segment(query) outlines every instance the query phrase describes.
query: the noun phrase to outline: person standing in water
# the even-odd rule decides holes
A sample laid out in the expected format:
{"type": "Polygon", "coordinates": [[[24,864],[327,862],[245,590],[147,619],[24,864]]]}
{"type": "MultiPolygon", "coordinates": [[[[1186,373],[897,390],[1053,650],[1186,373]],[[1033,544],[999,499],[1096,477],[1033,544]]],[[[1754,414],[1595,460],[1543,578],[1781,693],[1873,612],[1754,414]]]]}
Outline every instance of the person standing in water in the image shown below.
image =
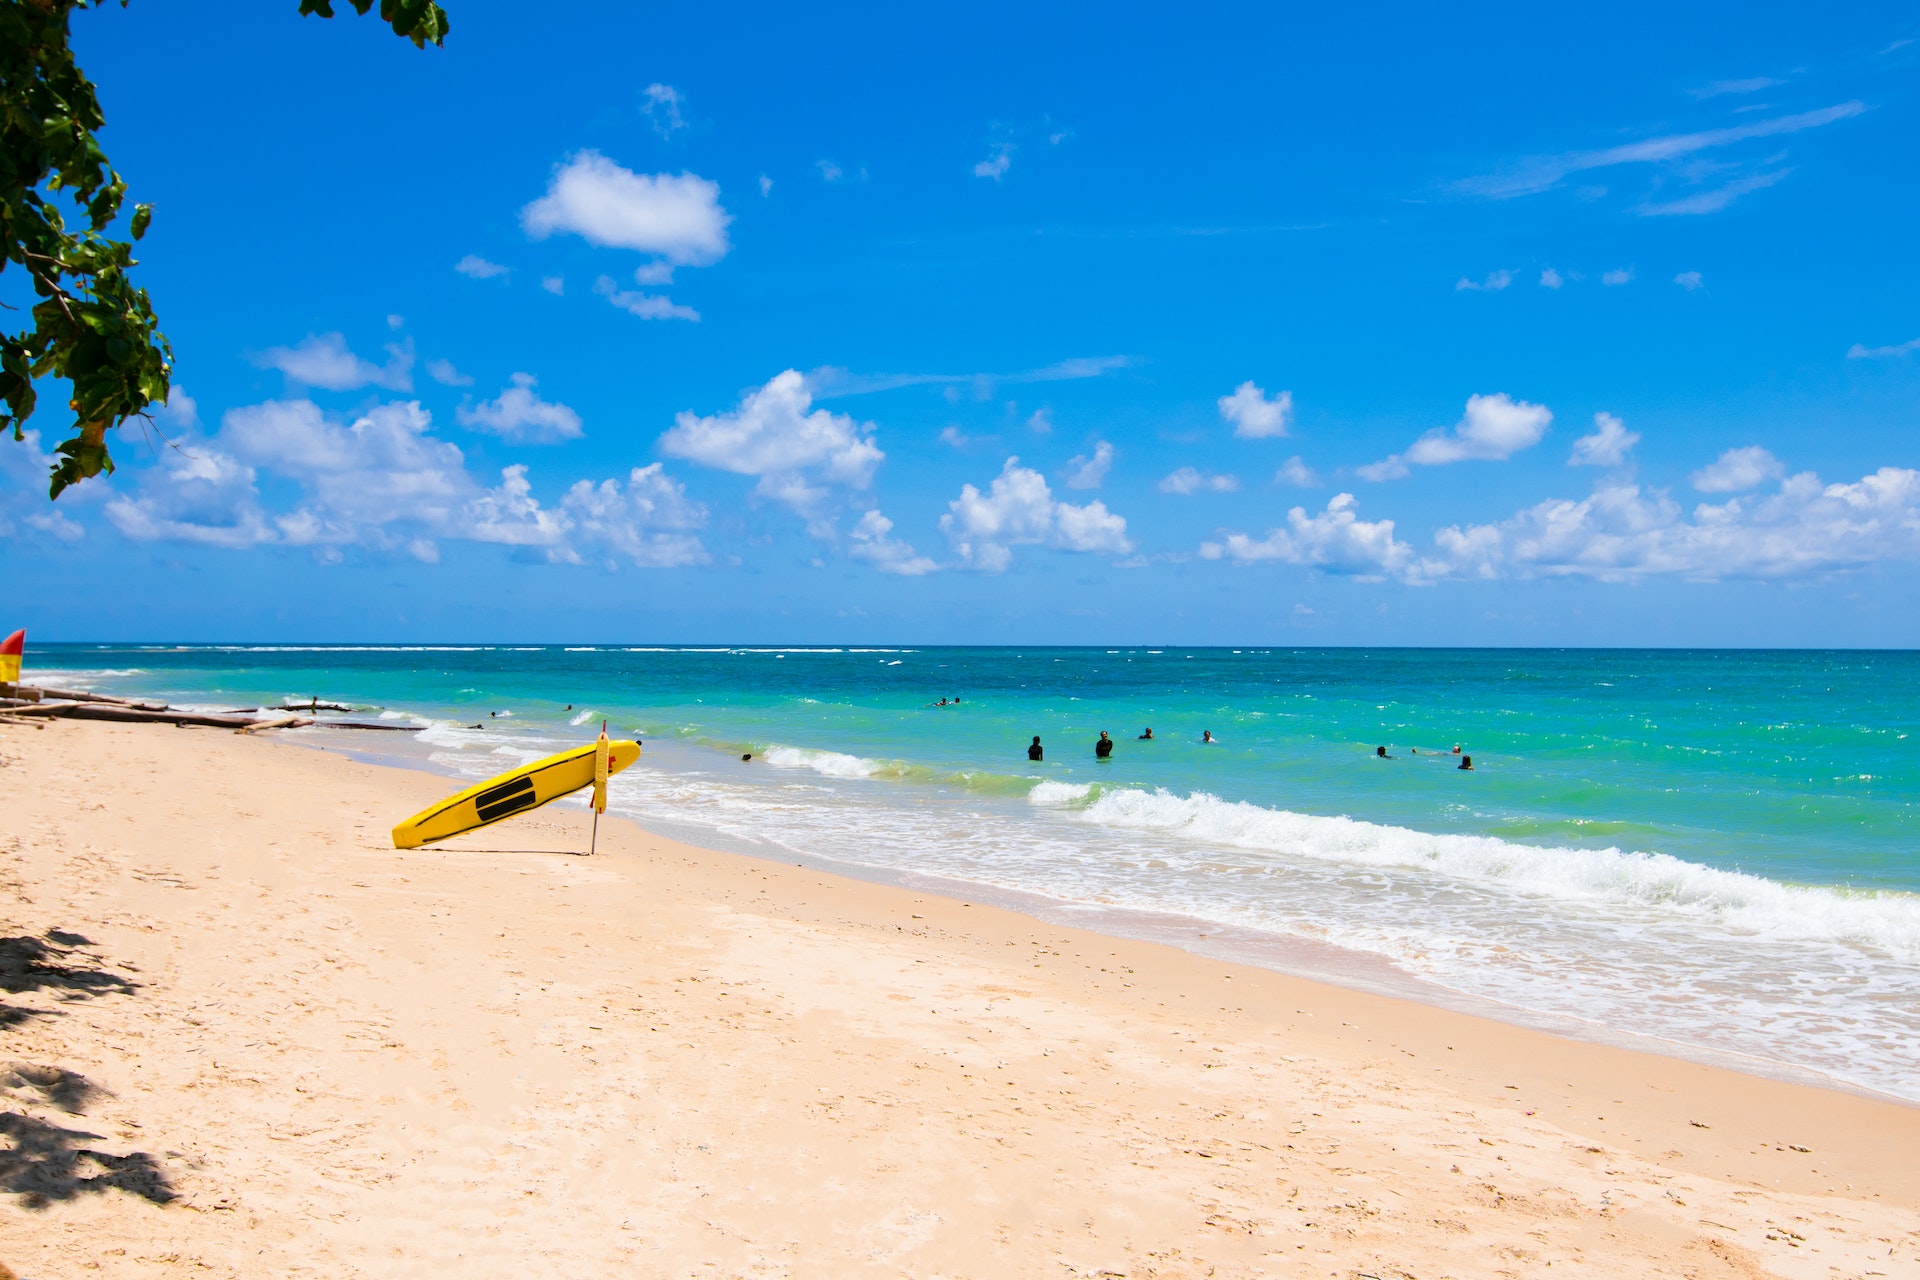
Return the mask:
{"type": "Polygon", "coordinates": [[[1203,732],[1203,744],[1213,744],[1215,740],[1209,729],[1203,732]]]}
{"type": "Polygon", "coordinates": [[[1038,762],[1043,759],[1043,749],[1040,737],[1036,735],[1032,739],[1031,744],[1027,750],[1027,754],[1030,761],[1038,762]]]}
{"type": "Polygon", "coordinates": [[[1151,727],[1147,727],[1137,740],[1153,740],[1153,732],[1151,727]]]}
{"type": "Polygon", "coordinates": [[[1461,762],[1457,767],[1460,771],[1474,771],[1471,755],[1462,755],[1461,762]]]}
{"type": "Polygon", "coordinates": [[[1112,752],[1114,744],[1106,731],[1101,731],[1098,740],[1095,745],[1095,754],[1097,759],[1104,760],[1108,759],[1112,752]]]}

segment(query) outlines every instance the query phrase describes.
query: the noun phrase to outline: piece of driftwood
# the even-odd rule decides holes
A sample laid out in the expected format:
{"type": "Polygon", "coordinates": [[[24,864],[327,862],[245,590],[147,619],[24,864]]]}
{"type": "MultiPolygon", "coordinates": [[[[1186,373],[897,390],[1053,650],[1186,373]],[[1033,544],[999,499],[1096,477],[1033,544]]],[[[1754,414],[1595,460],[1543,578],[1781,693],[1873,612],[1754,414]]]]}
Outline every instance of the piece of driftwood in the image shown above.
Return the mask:
{"type": "Polygon", "coordinates": [[[314,721],[317,726],[327,728],[338,728],[375,731],[408,732],[419,732],[427,726],[404,724],[342,721],[314,721]]]}
{"type": "Polygon", "coordinates": [[[39,687],[33,691],[42,698],[72,702],[93,703],[130,707],[154,711],[168,709],[164,703],[155,703],[78,691],[39,687]]]}
{"type": "Polygon", "coordinates": [[[236,730],[240,734],[248,734],[265,730],[305,726],[314,723],[310,718],[295,716],[288,716],[274,719],[256,721],[236,730]]]}
{"type": "Polygon", "coordinates": [[[88,703],[56,702],[16,710],[13,714],[41,717],[83,719],[130,723],[168,723],[176,725],[241,729],[256,722],[247,717],[151,709],[141,707],[88,703]]]}
{"type": "Polygon", "coordinates": [[[274,709],[287,712],[300,711],[314,712],[319,711],[351,712],[354,708],[341,704],[318,701],[316,697],[305,704],[289,703],[274,709]]]}
{"type": "Polygon", "coordinates": [[[42,691],[34,687],[0,681],[0,697],[10,704],[16,702],[36,702],[40,700],[42,691]]]}
{"type": "Polygon", "coordinates": [[[27,726],[40,730],[45,728],[43,721],[39,719],[10,715],[0,711],[0,724],[27,726]]]}

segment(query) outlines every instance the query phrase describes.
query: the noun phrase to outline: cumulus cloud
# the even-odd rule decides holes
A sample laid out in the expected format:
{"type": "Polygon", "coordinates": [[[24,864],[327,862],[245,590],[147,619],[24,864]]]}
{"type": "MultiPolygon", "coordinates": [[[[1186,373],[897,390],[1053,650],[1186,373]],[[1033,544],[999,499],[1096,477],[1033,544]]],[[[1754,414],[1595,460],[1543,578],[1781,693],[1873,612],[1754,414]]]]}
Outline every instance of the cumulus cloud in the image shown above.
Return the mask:
{"type": "Polygon", "coordinates": [[[518,372],[511,376],[511,385],[496,398],[473,407],[461,406],[455,413],[461,426],[498,435],[517,442],[554,443],[582,435],[582,423],[578,414],[565,404],[542,401],[535,390],[538,381],[530,373],[518,372]]]}
{"type": "Polygon", "coordinates": [[[595,285],[595,293],[608,299],[611,304],[642,319],[682,319],[697,322],[701,317],[696,309],[674,303],[669,297],[637,291],[622,290],[612,278],[603,275],[598,278],[595,285]]]}
{"type": "Polygon", "coordinates": [[[1889,358],[1897,358],[1920,350],[1920,338],[1916,338],[1903,343],[1870,348],[1858,343],[1850,347],[1847,353],[1848,359],[1889,358]]]}
{"type": "Polygon", "coordinates": [[[705,506],[688,500],[682,485],[665,474],[662,463],[631,469],[625,489],[613,478],[599,483],[579,480],[567,491],[560,514],[583,541],[641,567],[666,568],[708,563],[710,557],[697,537],[686,531],[703,527],[709,517],[705,506]]]}
{"type": "Polygon", "coordinates": [[[523,463],[504,467],[497,485],[487,486],[468,473],[460,448],[431,434],[431,417],[417,402],[395,402],[375,407],[347,424],[331,418],[309,400],[268,402],[228,412],[214,440],[185,442],[141,474],[133,492],[109,500],[106,516],[126,537],[238,548],[267,544],[311,548],[325,561],[336,562],[348,545],[435,561],[440,539],[465,540],[541,550],[554,563],[580,562],[583,549],[647,566],[701,563],[706,558],[696,539],[678,531],[703,525],[707,514],[655,466],[633,471],[624,494],[617,481],[577,482],[557,510],[541,506],[523,463]],[[300,491],[290,510],[272,512],[262,502],[259,480],[269,474],[300,491]]]}
{"type": "Polygon", "coordinates": [[[938,570],[940,566],[930,558],[918,555],[910,544],[892,537],[893,522],[876,509],[864,512],[849,534],[848,551],[850,555],[869,561],[878,571],[903,576],[921,576],[938,570]]]}
{"type": "Polygon", "coordinates": [[[456,263],[454,269],[459,273],[475,279],[486,279],[504,276],[510,273],[510,268],[470,253],[466,255],[456,263]]]}
{"type": "Polygon", "coordinates": [[[1229,474],[1204,473],[1191,466],[1182,466],[1162,479],[1157,486],[1162,493],[1189,495],[1204,491],[1211,492],[1236,492],[1240,487],[1239,479],[1229,474]]]}
{"type": "Polygon", "coordinates": [[[1302,458],[1297,455],[1287,459],[1276,472],[1274,478],[1275,483],[1289,485],[1294,487],[1317,488],[1322,482],[1315,471],[1305,464],[1302,458]]]}
{"type": "Polygon", "coordinates": [[[1640,439],[1639,434],[1628,431],[1619,417],[1603,412],[1594,414],[1595,432],[1576,439],[1567,465],[1614,467],[1622,465],[1627,455],[1640,439]]]}
{"type": "Polygon", "coordinates": [[[1513,272],[1503,269],[1498,269],[1491,272],[1480,282],[1463,276],[1456,282],[1455,291],[1500,291],[1506,289],[1512,282],[1513,272]]]}
{"type": "Polygon", "coordinates": [[[1016,148],[1014,142],[997,142],[991,147],[988,157],[973,166],[972,171],[975,176],[1000,181],[1010,167],[1012,155],[1016,148]]]}
{"type": "Polygon", "coordinates": [[[671,86],[653,82],[645,88],[642,109],[655,132],[663,138],[670,138],[674,132],[686,127],[681,111],[684,99],[678,90],[671,86]]]}
{"type": "Polygon", "coordinates": [[[1304,506],[1290,509],[1286,528],[1271,529],[1263,540],[1239,532],[1200,545],[1202,558],[1247,563],[1271,561],[1308,566],[1371,581],[1393,576],[1410,577],[1417,573],[1417,557],[1411,545],[1395,538],[1393,520],[1365,521],[1357,517],[1357,498],[1346,492],[1332,498],[1323,511],[1309,515],[1304,506]]]}
{"type": "Polygon", "coordinates": [[[371,385],[397,391],[412,390],[411,370],[414,360],[411,342],[386,346],[389,359],[385,366],[375,365],[352,352],[341,332],[310,336],[294,347],[275,347],[255,357],[255,364],[280,370],[294,384],[342,392],[371,385]]]}
{"type": "Polygon", "coordinates": [[[760,478],[754,493],[786,504],[807,518],[816,536],[827,536],[832,528],[823,511],[829,484],[865,490],[885,455],[872,439],[873,425],[814,407],[806,378],[796,370],[786,370],[744,396],[736,410],[706,417],[683,410],[659,443],[667,454],[715,468],[760,478]]]}
{"type": "Polygon", "coordinates": [[[1438,428],[1423,435],[1407,451],[1358,469],[1360,477],[1374,482],[1407,476],[1410,465],[1436,466],[1468,460],[1502,460],[1539,442],[1553,418],[1546,406],[1513,400],[1507,393],[1470,396],[1462,420],[1451,428],[1438,428]]]}
{"type": "Polygon", "coordinates": [[[1077,455],[1068,462],[1064,479],[1067,488],[1078,490],[1095,489],[1100,487],[1111,468],[1114,455],[1113,447],[1107,441],[1097,441],[1091,455],[1077,455]]]}
{"type": "Polygon", "coordinates": [[[565,282],[564,277],[556,276],[542,277],[541,286],[543,290],[557,296],[563,295],[565,290],[565,282]]]}
{"type": "Polygon", "coordinates": [[[1270,399],[1253,381],[1248,380],[1239,385],[1230,395],[1219,397],[1217,403],[1221,418],[1234,424],[1234,435],[1243,438],[1274,438],[1287,436],[1293,412],[1292,392],[1284,390],[1270,399]]]}
{"type": "Polygon", "coordinates": [[[1601,281],[1604,286],[1615,287],[1630,283],[1634,278],[1634,271],[1630,268],[1621,268],[1606,271],[1602,274],[1601,281]]]}
{"type": "Polygon", "coordinates": [[[1543,287],[1556,290],[1562,287],[1565,278],[1554,268],[1549,267],[1542,270],[1539,277],[1539,284],[1543,287]]]}
{"type": "Polygon", "coordinates": [[[1660,574],[1704,581],[1725,578],[1797,579],[1920,555],[1920,472],[1886,466],[1854,483],[1826,484],[1810,471],[1786,478],[1775,493],[1700,504],[1688,514],[1667,493],[1623,481],[1606,482],[1585,499],[1544,501],[1499,524],[1440,530],[1435,539],[1440,557],[1422,566],[1425,573],[1483,577],[1584,577],[1607,581],[1632,581],[1660,574]]]}
{"type": "Polygon", "coordinates": [[[654,255],[680,266],[706,266],[723,258],[730,248],[726,229],[732,218],[719,203],[719,186],[692,173],[644,175],[629,171],[596,151],[582,151],[556,168],[546,194],[522,209],[522,227],[538,240],[560,232],[577,234],[595,245],[630,249],[654,255]]]}
{"type": "Polygon", "coordinates": [[[1704,281],[1702,273],[1698,271],[1683,271],[1674,276],[1674,283],[1688,292],[1694,292],[1703,287],[1704,281]]]}
{"type": "Polygon", "coordinates": [[[1690,478],[1695,490],[1706,493],[1734,493],[1747,491],[1783,474],[1784,465],[1762,446],[1748,446],[1727,450],[1714,463],[1693,473],[1690,478]]]}
{"type": "Polygon", "coordinates": [[[823,181],[831,183],[837,181],[843,176],[844,172],[840,165],[830,160],[823,159],[816,161],[816,167],[820,174],[823,181]]]}
{"type": "Polygon", "coordinates": [[[474,378],[462,373],[451,361],[444,359],[434,359],[426,364],[426,371],[435,382],[449,386],[472,386],[474,378]]]}
{"type": "Polygon", "coordinates": [[[1055,500],[1041,473],[1018,465],[1020,459],[1010,456],[986,493],[967,483],[939,524],[964,566],[988,572],[1004,572],[1011,564],[1014,545],[1044,545],[1071,551],[1124,554],[1132,549],[1124,518],[1111,512],[1099,500],[1080,507],[1055,500]]]}

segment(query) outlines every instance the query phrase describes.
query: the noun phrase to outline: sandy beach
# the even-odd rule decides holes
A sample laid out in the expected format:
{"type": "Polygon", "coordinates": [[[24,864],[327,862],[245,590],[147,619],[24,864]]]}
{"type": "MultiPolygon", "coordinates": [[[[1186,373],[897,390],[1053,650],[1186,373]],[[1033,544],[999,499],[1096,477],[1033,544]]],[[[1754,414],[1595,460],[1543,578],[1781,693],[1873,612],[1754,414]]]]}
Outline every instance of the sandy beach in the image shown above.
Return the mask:
{"type": "Polygon", "coordinates": [[[1009,911],[678,844],[612,819],[586,859],[587,814],[554,807],[428,850],[391,849],[390,825],[455,787],[444,779],[226,731],[55,722],[42,729],[0,725],[0,874],[5,881],[0,1259],[22,1277],[137,1276],[1187,1277],[1902,1276],[1920,1264],[1920,1109],[1596,1045],[1036,921],[1009,911]]]}

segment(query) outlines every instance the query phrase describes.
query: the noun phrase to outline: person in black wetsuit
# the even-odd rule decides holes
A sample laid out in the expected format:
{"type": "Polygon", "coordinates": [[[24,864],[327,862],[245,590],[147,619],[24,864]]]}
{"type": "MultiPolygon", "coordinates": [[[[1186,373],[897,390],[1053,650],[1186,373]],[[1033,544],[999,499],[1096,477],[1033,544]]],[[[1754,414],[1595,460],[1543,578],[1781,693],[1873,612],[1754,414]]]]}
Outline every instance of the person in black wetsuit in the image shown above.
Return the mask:
{"type": "Polygon", "coordinates": [[[1148,726],[1143,733],[1139,736],[1138,740],[1153,740],[1153,730],[1148,726]]]}
{"type": "Polygon", "coordinates": [[[1027,751],[1029,760],[1037,762],[1043,760],[1043,751],[1040,736],[1033,736],[1032,742],[1027,751]]]}
{"type": "Polygon", "coordinates": [[[1099,738],[1095,746],[1095,754],[1098,759],[1104,760],[1110,757],[1114,745],[1106,731],[1101,731],[1099,738]]]}

